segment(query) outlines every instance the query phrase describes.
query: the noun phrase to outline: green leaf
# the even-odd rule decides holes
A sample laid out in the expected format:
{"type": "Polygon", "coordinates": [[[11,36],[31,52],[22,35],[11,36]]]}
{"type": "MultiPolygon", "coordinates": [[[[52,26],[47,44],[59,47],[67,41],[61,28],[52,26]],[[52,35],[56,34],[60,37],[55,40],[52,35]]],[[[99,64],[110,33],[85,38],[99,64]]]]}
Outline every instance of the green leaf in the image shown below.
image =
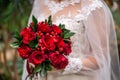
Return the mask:
{"type": "Polygon", "coordinates": [[[38,48],[38,43],[36,43],[35,48],[38,48]]]}
{"type": "Polygon", "coordinates": [[[48,65],[47,65],[45,69],[48,71],[51,71],[52,69],[52,65],[50,64],[48,65]]]}
{"type": "Polygon", "coordinates": [[[35,16],[32,16],[32,20],[36,26],[37,22],[38,24],[37,18],[36,20],[35,16]]]}
{"type": "Polygon", "coordinates": [[[69,31],[71,30],[66,29],[64,24],[60,24],[59,26],[62,30],[62,32],[61,37],[65,39],[66,39],[74,35],[74,33],[72,32],[69,31]]]}
{"type": "Polygon", "coordinates": [[[65,29],[65,25],[63,24],[59,24],[60,29],[63,29],[61,30],[65,29]]]}
{"type": "Polygon", "coordinates": [[[38,65],[36,68],[35,66],[34,73],[40,72],[42,69],[42,64],[38,65]]]}
{"type": "Polygon", "coordinates": [[[35,40],[31,41],[30,40],[29,46],[34,49],[36,49],[38,46],[38,42],[35,40]]]}
{"type": "Polygon", "coordinates": [[[23,40],[22,39],[22,35],[21,37],[18,31],[17,32],[16,30],[15,35],[14,37],[19,41],[23,40]]]}
{"type": "Polygon", "coordinates": [[[38,35],[36,35],[36,38],[32,41],[29,42],[29,46],[34,49],[38,48],[38,35]]]}
{"type": "Polygon", "coordinates": [[[68,38],[74,35],[76,33],[71,32],[69,33],[68,33],[64,35],[64,39],[68,38]]]}
{"type": "Polygon", "coordinates": [[[15,42],[14,42],[9,45],[13,48],[18,48],[20,46],[21,42],[17,42],[19,41],[15,42]]]}
{"type": "Polygon", "coordinates": [[[49,60],[45,61],[44,62],[46,72],[47,71],[51,71],[52,69],[51,61],[49,60]]]}
{"type": "Polygon", "coordinates": [[[47,71],[43,68],[41,71],[41,77],[45,77],[47,73],[47,71]]]}
{"type": "Polygon", "coordinates": [[[45,63],[42,63],[42,68],[40,73],[41,75],[41,77],[45,77],[47,73],[47,70],[44,68],[46,67],[45,63]]]}
{"type": "Polygon", "coordinates": [[[51,14],[48,18],[48,22],[49,26],[52,26],[52,18],[51,14]]]}
{"type": "Polygon", "coordinates": [[[66,29],[63,29],[63,33],[65,34],[70,33],[70,30],[66,29]]]}
{"type": "Polygon", "coordinates": [[[32,15],[32,20],[34,24],[34,26],[32,27],[34,31],[36,31],[37,23],[38,23],[37,19],[33,16],[32,15]]]}

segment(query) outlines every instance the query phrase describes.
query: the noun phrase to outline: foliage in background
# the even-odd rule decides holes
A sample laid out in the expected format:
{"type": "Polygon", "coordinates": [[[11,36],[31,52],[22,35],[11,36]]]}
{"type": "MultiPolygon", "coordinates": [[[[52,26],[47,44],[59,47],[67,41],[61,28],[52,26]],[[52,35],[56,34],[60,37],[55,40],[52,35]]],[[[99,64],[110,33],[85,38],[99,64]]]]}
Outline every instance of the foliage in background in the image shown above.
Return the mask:
{"type": "Polygon", "coordinates": [[[111,11],[113,15],[114,20],[116,24],[116,28],[117,38],[118,42],[119,54],[120,56],[120,0],[113,0],[114,2],[113,6],[112,4],[113,7],[111,7],[111,11]],[[116,6],[116,5],[117,3],[117,8],[116,9],[112,8],[116,6]]]}
{"type": "Polygon", "coordinates": [[[118,42],[119,54],[120,52],[120,10],[115,10],[117,11],[112,11],[114,19],[116,23],[116,30],[118,42]]]}
{"type": "Polygon", "coordinates": [[[18,56],[16,50],[14,50],[14,54],[13,59],[8,61],[6,56],[9,55],[11,55],[11,53],[8,54],[7,51],[10,49],[9,44],[11,41],[15,31],[17,30],[21,30],[21,28],[27,25],[28,20],[30,13],[32,5],[32,4],[29,3],[33,0],[0,0],[0,66],[1,64],[0,69],[0,80],[20,80],[20,76],[18,76],[22,74],[22,72],[21,67],[23,66],[23,62],[22,61],[18,56]],[[1,56],[3,55],[4,62],[1,61],[1,56]],[[2,70],[4,71],[1,71],[2,70]]]}
{"type": "Polygon", "coordinates": [[[115,21],[116,29],[117,38],[118,42],[119,54],[120,56],[120,0],[105,0],[108,5],[110,8],[113,15],[114,21],[115,21]]]}

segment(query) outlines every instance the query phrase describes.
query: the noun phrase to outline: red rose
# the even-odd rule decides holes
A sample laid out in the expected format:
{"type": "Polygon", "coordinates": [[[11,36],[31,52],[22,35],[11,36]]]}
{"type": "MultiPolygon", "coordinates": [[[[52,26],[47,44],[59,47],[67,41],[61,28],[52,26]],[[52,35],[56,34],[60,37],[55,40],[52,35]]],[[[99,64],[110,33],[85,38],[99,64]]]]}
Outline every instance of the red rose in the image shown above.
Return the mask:
{"type": "Polygon", "coordinates": [[[55,33],[60,34],[62,33],[62,31],[58,26],[54,25],[52,25],[52,29],[55,33]]]}
{"type": "Polygon", "coordinates": [[[64,48],[65,47],[65,43],[63,39],[61,38],[57,43],[57,47],[60,48],[64,48]]]}
{"type": "Polygon", "coordinates": [[[47,55],[39,51],[33,51],[31,55],[29,56],[28,61],[30,63],[35,64],[33,65],[38,65],[42,63],[42,62],[46,60],[47,56],[47,55]]]}
{"type": "Polygon", "coordinates": [[[54,53],[50,53],[49,58],[51,60],[51,64],[52,64],[54,68],[59,69],[63,69],[67,66],[68,62],[68,59],[66,58],[61,54],[54,53]]]}
{"type": "Polygon", "coordinates": [[[21,45],[17,50],[18,50],[19,54],[23,59],[27,59],[30,55],[32,50],[29,46],[25,45],[21,45]]]}
{"type": "Polygon", "coordinates": [[[22,40],[24,44],[30,44],[28,43],[36,38],[36,33],[32,31],[32,28],[31,27],[27,27],[23,29],[20,34],[23,38],[22,40]]]}
{"type": "Polygon", "coordinates": [[[43,22],[39,22],[41,23],[38,23],[38,26],[37,31],[46,32],[50,32],[51,30],[49,25],[43,22]]]}
{"type": "Polygon", "coordinates": [[[45,47],[49,50],[54,50],[55,48],[55,44],[53,38],[51,36],[47,35],[46,37],[45,35],[45,47]]]}
{"type": "Polygon", "coordinates": [[[69,55],[70,54],[72,50],[71,51],[71,46],[68,42],[68,45],[66,42],[64,49],[65,50],[63,50],[65,55],[69,55]]]}

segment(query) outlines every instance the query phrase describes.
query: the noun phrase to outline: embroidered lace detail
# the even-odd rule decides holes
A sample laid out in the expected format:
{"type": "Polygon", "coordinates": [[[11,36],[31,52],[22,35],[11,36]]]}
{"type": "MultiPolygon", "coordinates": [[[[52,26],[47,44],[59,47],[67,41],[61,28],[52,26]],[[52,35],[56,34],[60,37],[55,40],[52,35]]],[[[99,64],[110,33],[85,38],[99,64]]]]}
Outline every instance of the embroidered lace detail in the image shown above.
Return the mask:
{"type": "Polygon", "coordinates": [[[80,72],[80,71],[82,68],[83,67],[82,62],[79,58],[69,58],[71,57],[68,58],[69,62],[65,69],[64,70],[63,74],[67,74],[76,73],[80,72]]]}
{"type": "Polygon", "coordinates": [[[88,5],[90,6],[85,7],[81,10],[78,10],[79,14],[75,16],[77,20],[86,20],[89,15],[92,11],[96,10],[96,8],[101,8],[103,4],[102,3],[100,0],[93,0],[92,3],[93,4],[88,5]]]}
{"type": "Polygon", "coordinates": [[[81,1],[79,0],[68,0],[70,1],[66,0],[65,0],[59,3],[56,2],[51,0],[45,0],[45,5],[47,5],[52,14],[54,14],[61,10],[65,7],[69,6],[70,5],[74,5],[75,3],[79,3],[81,1]]]}
{"type": "MultiPolygon", "coordinates": [[[[77,21],[80,20],[86,20],[89,15],[92,11],[96,10],[96,8],[101,8],[103,4],[102,3],[100,0],[91,0],[93,2],[88,6],[84,7],[80,10],[78,10],[78,15],[75,16],[75,18],[77,21]]],[[[71,4],[72,5],[76,4],[74,3],[78,3],[81,1],[79,0],[72,0],[68,1],[66,0],[60,3],[56,3],[55,1],[45,0],[45,5],[47,5],[49,9],[50,10],[52,15],[53,15],[64,8],[65,7],[66,7],[71,4]]],[[[69,18],[70,14],[69,16],[70,12],[68,15],[69,18]]],[[[62,14],[61,16],[63,16],[62,14]]],[[[90,0],[89,0],[89,1],[90,1],[90,0]]]]}

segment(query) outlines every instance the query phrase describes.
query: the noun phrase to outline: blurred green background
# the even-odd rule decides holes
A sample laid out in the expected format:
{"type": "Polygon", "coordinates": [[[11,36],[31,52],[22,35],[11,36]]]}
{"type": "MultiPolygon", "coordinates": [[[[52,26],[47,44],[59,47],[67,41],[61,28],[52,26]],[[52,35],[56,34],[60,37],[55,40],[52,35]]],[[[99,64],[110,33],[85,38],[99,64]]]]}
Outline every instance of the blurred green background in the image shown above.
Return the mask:
{"type": "MultiPolygon", "coordinates": [[[[20,30],[19,31],[24,27],[26,26],[29,18],[30,12],[32,8],[33,2],[33,0],[0,0],[0,80],[20,80],[22,72],[23,60],[17,55],[17,51],[16,50],[9,47],[9,45],[13,40],[13,36],[16,30],[20,30]]],[[[118,41],[119,53],[120,51],[120,0],[113,0],[115,1],[109,0],[105,0],[109,7],[113,15],[116,26],[116,32],[118,41]]]]}

